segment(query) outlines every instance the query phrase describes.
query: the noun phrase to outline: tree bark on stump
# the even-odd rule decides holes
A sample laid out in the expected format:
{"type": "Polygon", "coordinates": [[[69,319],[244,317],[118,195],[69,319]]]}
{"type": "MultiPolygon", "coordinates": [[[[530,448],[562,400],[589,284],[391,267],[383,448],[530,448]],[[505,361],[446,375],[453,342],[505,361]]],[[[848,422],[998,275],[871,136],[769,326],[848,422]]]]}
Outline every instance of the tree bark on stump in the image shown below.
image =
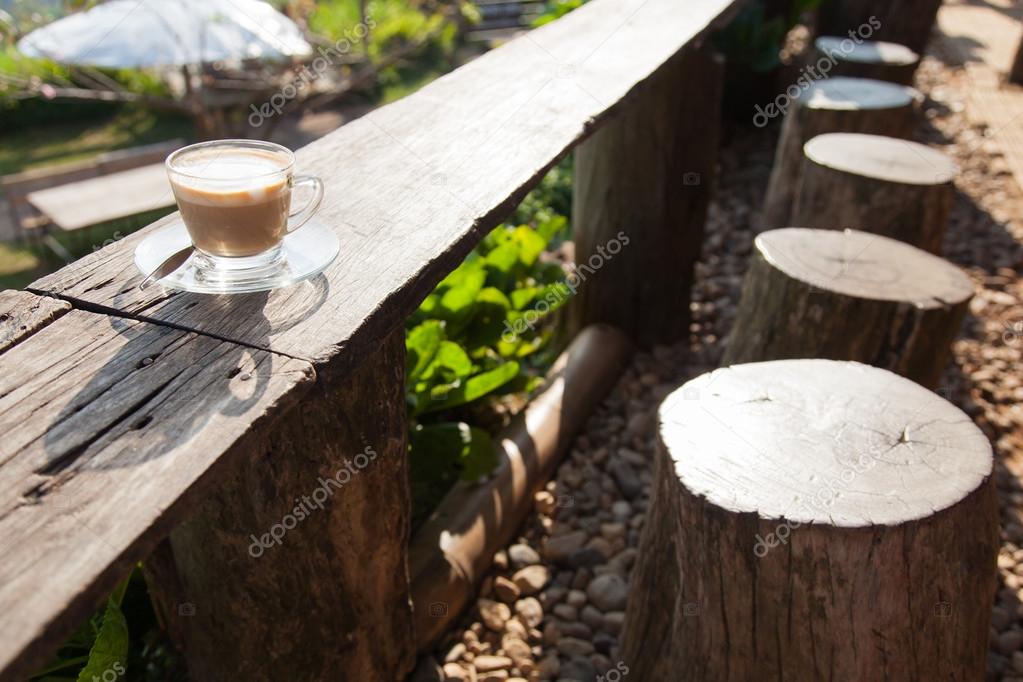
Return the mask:
{"type": "Polygon", "coordinates": [[[846,36],[851,30],[873,40],[888,41],[905,45],[919,54],[923,54],[931,33],[942,0],[829,0],[821,4],[818,15],[817,28],[818,35],[846,36]],[[873,29],[868,33],[862,27],[869,27],[873,29]]]}
{"type": "Polygon", "coordinates": [[[944,154],[919,143],[871,135],[835,133],[816,137],[805,144],[803,166],[793,214],[793,223],[802,226],[830,229],[855,229],[886,236],[908,243],[935,254],[941,253],[955,191],[953,183],[957,170],[955,164],[944,154]]]}
{"type": "Polygon", "coordinates": [[[966,312],[974,289],[968,277],[956,267],[939,258],[896,240],[863,232],[788,228],[764,233],[756,237],[750,267],[744,282],[734,325],[723,358],[722,365],[791,358],[820,358],[857,361],[891,370],[929,388],[937,388],[950,348],[966,312]]]}
{"type": "Polygon", "coordinates": [[[828,77],[840,76],[879,80],[909,86],[913,84],[914,76],[920,60],[919,55],[908,47],[896,43],[867,41],[858,43],[848,38],[833,36],[821,36],[814,41],[814,49],[810,51],[809,65],[821,72],[829,66],[828,77]]]}
{"type": "Polygon", "coordinates": [[[735,366],[700,376],[669,395],[660,408],[654,490],[640,544],[622,636],[622,651],[631,679],[682,682],[717,680],[981,680],[986,666],[991,603],[995,592],[998,525],[990,443],[967,416],[938,396],[889,372],[855,363],[824,360],[790,360],[735,366]]]}
{"type": "Polygon", "coordinates": [[[577,273],[582,283],[569,308],[569,326],[575,333],[593,323],[607,323],[620,327],[639,345],[647,347],[688,337],[688,306],[677,303],[689,300],[695,261],[699,258],[707,209],[712,191],[718,155],[723,66],[721,58],[699,50],[687,50],[664,67],[624,111],[576,148],[573,208],[577,273]],[[652,310],[673,310],[671,315],[650,314],[652,310]]]}
{"type": "Polygon", "coordinates": [[[772,229],[790,226],[794,199],[800,176],[805,143],[818,135],[831,132],[860,132],[907,138],[911,136],[916,124],[916,110],[923,97],[919,92],[909,87],[873,80],[838,77],[815,83],[793,101],[784,121],[776,150],[763,210],[762,229],[772,229]]]}
{"type": "Polygon", "coordinates": [[[247,454],[245,464],[223,478],[219,489],[204,499],[189,520],[175,529],[147,568],[159,615],[175,638],[183,642],[191,680],[315,680],[344,679],[389,682],[404,678],[414,666],[415,648],[407,562],[410,521],[404,388],[404,336],[400,329],[383,341],[377,355],[336,385],[324,385],[322,377],[305,401],[275,423],[256,430],[239,445],[247,454]]]}

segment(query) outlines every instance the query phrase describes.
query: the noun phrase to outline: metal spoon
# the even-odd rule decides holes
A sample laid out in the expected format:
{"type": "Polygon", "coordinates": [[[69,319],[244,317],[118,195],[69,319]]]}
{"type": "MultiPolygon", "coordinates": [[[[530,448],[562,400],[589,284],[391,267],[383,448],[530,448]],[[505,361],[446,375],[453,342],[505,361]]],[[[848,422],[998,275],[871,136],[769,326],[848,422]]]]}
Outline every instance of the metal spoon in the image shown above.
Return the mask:
{"type": "Polygon", "coordinates": [[[171,274],[185,263],[194,251],[194,246],[190,244],[188,246],[172,254],[155,269],[145,277],[145,278],[139,285],[139,289],[143,290],[154,281],[161,279],[171,274]]]}

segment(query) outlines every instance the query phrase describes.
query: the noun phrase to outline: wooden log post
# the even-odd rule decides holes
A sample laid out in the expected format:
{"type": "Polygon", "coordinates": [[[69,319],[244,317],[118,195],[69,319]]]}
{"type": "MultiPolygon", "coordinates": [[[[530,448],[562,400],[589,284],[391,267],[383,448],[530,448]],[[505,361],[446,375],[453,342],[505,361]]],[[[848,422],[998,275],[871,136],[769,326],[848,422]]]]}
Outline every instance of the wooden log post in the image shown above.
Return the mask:
{"type": "Polygon", "coordinates": [[[919,143],[874,135],[833,133],[815,137],[804,146],[804,160],[792,218],[793,225],[835,229],[850,228],[887,236],[940,255],[955,192],[953,181],[958,171],[954,162],[942,153],[919,143]]]}
{"type": "Polygon", "coordinates": [[[738,365],[699,376],[668,396],[660,409],[653,493],[633,575],[622,639],[623,655],[631,679],[685,682],[713,680],[983,680],[991,605],[995,589],[998,525],[991,445],[969,417],[937,395],[887,371],[851,362],[804,359],[738,365]]]}
{"type": "Polygon", "coordinates": [[[805,357],[858,361],[888,369],[930,388],[937,387],[952,342],[965,315],[974,288],[965,273],[946,261],[903,243],[885,237],[852,230],[842,231],[787,228],[763,233],[756,238],[750,267],[745,279],[734,326],[728,340],[722,364],[805,357]]]}
{"type": "Polygon", "coordinates": [[[407,428],[404,395],[404,336],[400,328],[348,379],[324,385],[321,378],[302,404],[275,422],[246,436],[238,446],[246,456],[170,536],[168,545],[148,563],[161,618],[183,643],[192,680],[226,680],[345,679],[387,682],[404,678],[414,666],[415,646],[407,564],[410,517],[407,458],[407,428]]]}
{"type": "MultiPolygon", "coordinates": [[[[869,133],[908,138],[916,125],[916,107],[922,100],[922,95],[912,88],[875,80],[838,77],[815,83],[792,99],[782,127],[769,180],[762,216],[762,229],[771,229],[790,226],[792,208],[802,166],[803,148],[806,142],[820,134],[839,131],[869,133]]],[[[770,111],[764,109],[764,126],[770,111]]]]}
{"type": "Polygon", "coordinates": [[[810,51],[809,63],[822,73],[827,68],[829,77],[840,76],[872,79],[909,86],[913,84],[914,75],[920,60],[919,55],[908,47],[895,43],[880,41],[856,41],[849,38],[834,36],[820,36],[814,42],[814,49],[810,51]]]}
{"type": "Polygon", "coordinates": [[[819,35],[845,36],[851,33],[876,40],[889,41],[905,45],[919,54],[923,54],[936,19],[941,0],[829,0],[820,4],[816,29],[819,35]]]}
{"type": "Polygon", "coordinates": [[[689,300],[694,265],[700,254],[705,219],[713,185],[718,152],[723,66],[722,58],[691,48],[663,68],[625,110],[575,149],[573,216],[577,270],[581,285],[569,311],[569,327],[574,333],[593,323],[607,322],[623,329],[638,345],[647,347],[688,337],[688,306],[677,304],[689,300]],[[652,312],[671,309],[672,315],[652,312]]]}

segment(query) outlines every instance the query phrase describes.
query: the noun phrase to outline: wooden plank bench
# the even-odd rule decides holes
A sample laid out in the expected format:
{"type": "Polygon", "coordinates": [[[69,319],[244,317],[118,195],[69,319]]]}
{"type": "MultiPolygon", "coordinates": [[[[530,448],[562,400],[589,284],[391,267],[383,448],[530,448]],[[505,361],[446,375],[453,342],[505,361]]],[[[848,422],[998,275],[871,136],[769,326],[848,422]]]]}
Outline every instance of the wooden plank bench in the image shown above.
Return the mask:
{"type": "MultiPolygon", "coordinates": [[[[738,7],[736,0],[595,0],[581,9],[488,53],[404,99],[369,114],[298,151],[298,168],[322,176],[327,194],[318,216],[342,239],[342,253],[322,277],[288,289],[236,297],[210,297],[139,288],[131,254],[142,237],[167,223],[158,222],[32,284],[33,294],[64,300],[74,308],[0,354],[0,413],[11,437],[1,447],[0,473],[5,479],[0,526],[6,550],[0,557],[0,679],[29,675],[136,561],[145,558],[154,598],[172,636],[183,645],[193,679],[401,679],[411,668],[415,653],[406,559],[409,530],[403,323],[424,297],[562,156],[598,128],[629,120],[617,114],[637,105],[662,128],[681,107],[717,106],[693,70],[704,61],[687,59],[705,34],[738,7]],[[283,523],[296,504],[365,452],[374,456],[323,509],[315,510],[279,542],[267,530],[283,523]],[[656,107],[672,82],[670,106],[656,107]]],[[[646,285],[671,282],[698,256],[699,250],[648,266],[659,244],[674,244],[679,230],[703,228],[691,194],[679,203],[687,148],[717,137],[714,115],[703,126],[681,125],[668,148],[643,144],[665,176],[635,195],[647,219],[626,227],[637,245],[634,266],[647,272],[646,285]]],[[[708,181],[689,192],[707,194],[708,181]]],[[[657,337],[633,329],[647,343],[657,337]]]]}

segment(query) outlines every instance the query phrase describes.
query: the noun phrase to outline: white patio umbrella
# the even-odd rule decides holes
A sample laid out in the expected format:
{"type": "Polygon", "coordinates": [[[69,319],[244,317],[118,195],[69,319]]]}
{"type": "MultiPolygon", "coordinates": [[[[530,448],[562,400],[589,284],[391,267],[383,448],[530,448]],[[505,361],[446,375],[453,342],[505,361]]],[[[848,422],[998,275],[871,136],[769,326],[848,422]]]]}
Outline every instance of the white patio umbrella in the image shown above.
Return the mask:
{"type": "Polygon", "coordinates": [[[31,32],[18,42],[17,48],[27,56],[48,58],[61,63],[116,68],[134,68],[187,65],[250,58],[271,60],[312,54],[312,48],[292,21],[262,0],[111,0],[86,11],[72,14],[31,32]]]}

